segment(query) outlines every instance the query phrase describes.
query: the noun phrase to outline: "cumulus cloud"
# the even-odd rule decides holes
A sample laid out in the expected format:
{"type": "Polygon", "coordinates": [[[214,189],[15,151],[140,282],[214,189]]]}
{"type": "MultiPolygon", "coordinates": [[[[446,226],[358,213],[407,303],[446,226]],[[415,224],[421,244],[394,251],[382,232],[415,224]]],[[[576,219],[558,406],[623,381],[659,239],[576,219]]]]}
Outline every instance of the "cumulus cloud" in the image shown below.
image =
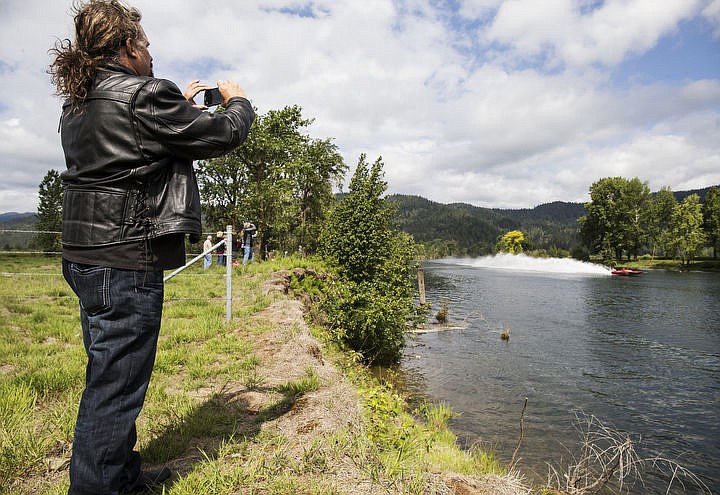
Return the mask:
{"type": "Polygon", "coordinates": [[[486,43],[499,43],[510,47],[513,61],[544,56],[549,66],[584,66],[596,63],[607,65],[618,64],[629,55],[642,53],[655,46],[660,38],[677,28],[678,23],[697,13],[703,3],[699,0],[664,0],[661,7],[655,0],[608,0],[597,5],[569,0],[548,0],[541,2],[530,0],[511,0],[502,3],[489,29],[483,33],[486,43]]]}
{"type": "Polygon", "coordinates": [[[703,14],[708,21],[713,25],[714,29],[714,35],[716,38],[720,38],[720,0],[712,0],[703,10],[703,14]]]}
{"type": "MultiPolygon", "coordinates": [[[[720,81],[717,75],[700,80],[678,76],[679,83],[656,82],[620,84],[615,76],[620,64],[656,49],[661,39],[675,36],[691,21],[701,19],[716,32],[720,19],[720,0],[605,0],[460,0],[451,3],[426,0],[313,0],[260,0],[232,3],[176,1],[135,0],[150,40],[156,75],[174,80],[182,87],[192,80],[238,79],[261,113],[295,104],[302,106],[306,117],[314,118],[313,135],[333,138],[349,165],[354,166],[360,153],[383,157],[390,192],[418,194],[440,202],[464,202],[493,207],[528,207],[554,200],[583,201],[592,181],[611,175],[636,176],[651,183],[679,189],[720,183],[720,81]]],[[[34,196],[11,194],[14,190],[34,191],[48,168],[63,168],[57,128],[60,101],[53,97],[46,70],[54,38],[70,36],[70,1],[6,0],[0,8],[0,40],[5,48],[0,58],[0,77],[9,97],[0,104],[0,168],[6,176],[13,174],[13,186],[0,191],[0,211],[34,209],[34,196]]]]}

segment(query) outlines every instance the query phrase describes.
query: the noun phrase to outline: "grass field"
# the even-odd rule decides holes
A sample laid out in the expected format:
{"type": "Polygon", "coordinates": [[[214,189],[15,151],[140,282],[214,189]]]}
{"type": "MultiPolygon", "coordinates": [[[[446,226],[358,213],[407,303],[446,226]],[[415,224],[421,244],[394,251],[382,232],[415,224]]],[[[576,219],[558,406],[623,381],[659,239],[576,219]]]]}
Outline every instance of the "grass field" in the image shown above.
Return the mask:
{"type": "MultiPolygon", "coordinates": [[[[169,465],[176,475],[155,493],[173,494],[283,493],[448,493],[439,473],[454,473],[466,476],[504,472],[491,455],[481,451],[461,452],[447,426],[453,412],[441,405],[430,405],[408,412],[402,398],[325,341],[320,329],[305,324],[288,297],[280,292],[267,293],[263,288],[275,271],[308,264],[298,257],[234,269],[233,319],[225,322],[225,267],[191,268],[166,283],[163,320],[154,373],[145,405],[138,422],[138,447],[145,465],[169,465]],[[352,410],[357,405],[359,413],[355,419],[352,410]]],[[[65,494],[68,486],[68,466],[77,406],[83,388],[85,363],[76,298],[62,277],[59,257],[4,254],[0,261],[0,494],[65,494]]]]}

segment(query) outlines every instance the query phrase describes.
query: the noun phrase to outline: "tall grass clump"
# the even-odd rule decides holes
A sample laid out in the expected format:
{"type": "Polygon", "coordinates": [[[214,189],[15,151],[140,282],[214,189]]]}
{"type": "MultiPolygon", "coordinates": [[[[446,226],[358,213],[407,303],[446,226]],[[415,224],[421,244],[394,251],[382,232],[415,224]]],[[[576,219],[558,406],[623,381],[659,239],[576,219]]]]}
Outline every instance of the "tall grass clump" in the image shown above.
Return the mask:
{"type": "Polygon", "coordinates": [[[78,316],[77,300],[69,290],[61,274],[59,257],[13,256],[8,255],[0,259],[0,317],[3,321],[0,331],[0,493],[19,493],[18,483],[22,480],[47,471],[47,457],[67,453],[77,410],[77,401],[82,385],[85,361],[78,316]]]}
{"type": "Polygon", "coordinates": [[[29,467],[37,465],[44,460],[48,447],[48,441],[36,431],[34,417],[38,399],[38,393],[30,387],[22,383],[12,384],[5,382],[0,387],[0,486],[8,486],[11,480],[24,475],[29,467]]]}
{"type": "Polygon", "coordinates": [[[448,423],[455,414],[447,405],[425,404],[414,410],[410,410],[405,400],[390,384],[377,382],[365,375],[358,389],[364,404],[364,434],[360,437],[368,439],[368,444],[355,444],[358,457],[370,459],[369,464],[375,472],[369,471],[370,476],[401,487],[400,493],[426,493],[429,481],[428,474],[447,472],[476,476],[488,474],[502,474],[506,472],[492,454],[479,451],[464,451],[458,447],[457,438],[449,429],[448,423]]]}

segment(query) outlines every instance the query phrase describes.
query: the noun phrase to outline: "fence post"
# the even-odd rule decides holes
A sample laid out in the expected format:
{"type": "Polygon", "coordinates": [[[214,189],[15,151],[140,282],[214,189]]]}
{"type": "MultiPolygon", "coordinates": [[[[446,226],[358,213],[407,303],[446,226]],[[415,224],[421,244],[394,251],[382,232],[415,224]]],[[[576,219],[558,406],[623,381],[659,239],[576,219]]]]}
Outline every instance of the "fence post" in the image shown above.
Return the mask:
{"type": "Polygon", "coordinates": [[[230,322],[232,315],[232,249],[233,245],[232,230],[232,225],[227,225],[227,229],[225,242],[226,244],[225,248],[226,256],[226,322],[230,322]]]}
{"type": "Polygon", "coordinates": [[[426,299],[424,279],[424,273],[422,268],[418,268],[418,280],[419,298],[420,304],[426,304],[426,299]]]}

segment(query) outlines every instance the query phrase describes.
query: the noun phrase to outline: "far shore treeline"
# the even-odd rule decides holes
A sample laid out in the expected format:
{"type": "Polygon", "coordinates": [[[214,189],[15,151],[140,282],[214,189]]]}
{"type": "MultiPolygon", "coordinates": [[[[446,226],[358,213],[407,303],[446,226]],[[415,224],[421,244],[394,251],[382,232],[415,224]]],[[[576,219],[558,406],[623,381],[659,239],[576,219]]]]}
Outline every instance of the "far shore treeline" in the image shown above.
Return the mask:
{"type": "MultiPolygon", "coordinates": [[[[579,220],[589,213],[583,203],[555,201],[527,209],[503,209],[479,207],[463,203],[442,204],[416,195],[393,194],[385,197],[394,208],[393,223],[394,227],[413,236],[419,256],[426,258],[438,258],[450,256],[480,256],[494,254],[497,250],[497,239],[509,230],[521,230],[525,237],[525,251],[539,255],[563,257],[573,255],[580,259],[586,258],[589,253],[581,244],[579,220]]],[[[0,235],[0,250],[23,250],[36,245],[36,239],[20,232],[38,230],[38,214],[29,212],[0,213],[0,230],[6,231],[0,235]]],[[[701,189],[671,192],[678,205],[687,197],[696,194],[704,206],[706,194],[714,188],[709,187],[701,189]]],[[[208,232],[224,229],[222,225],[207,227],[208,232]]],[[[708,247],[708,257],[717,258],[714,252],[708,247]]],[[[336,198],[346,197],[346,193],[339,193],[336,198]]],[[[656,252],[656,257],[660,257],[663,252],[656,252]]],[[[659,193],[652,193],[654,199],[659,193]]],[[[50,227],[51,232],[59,230],[50,227]]]]}
{"type": "Polygon", "coordinates": [[[615,177],[601,179],[589,186],[591,201],[585,204],[559,201],[540,205],[530,209],[499,209],[478,207],[463,203],[441,204],[418,196],[392,195],[387,198],[395,207],[394,226],[412,235],[422,256],[428,258],[440,258],[450,256],[477,256],[490,255],[499,251],[498,242],[507,232],[518,230],[524,234],[523,252],[537,256],[570,257],[586,260],[591,257],[613,262],[645,256],[671,258],[687,263],[697,256],[716,257],[720,234],[720,185],[694,190],[673,192],[668,187],[652,194],[645,181],[615,177]]]}

